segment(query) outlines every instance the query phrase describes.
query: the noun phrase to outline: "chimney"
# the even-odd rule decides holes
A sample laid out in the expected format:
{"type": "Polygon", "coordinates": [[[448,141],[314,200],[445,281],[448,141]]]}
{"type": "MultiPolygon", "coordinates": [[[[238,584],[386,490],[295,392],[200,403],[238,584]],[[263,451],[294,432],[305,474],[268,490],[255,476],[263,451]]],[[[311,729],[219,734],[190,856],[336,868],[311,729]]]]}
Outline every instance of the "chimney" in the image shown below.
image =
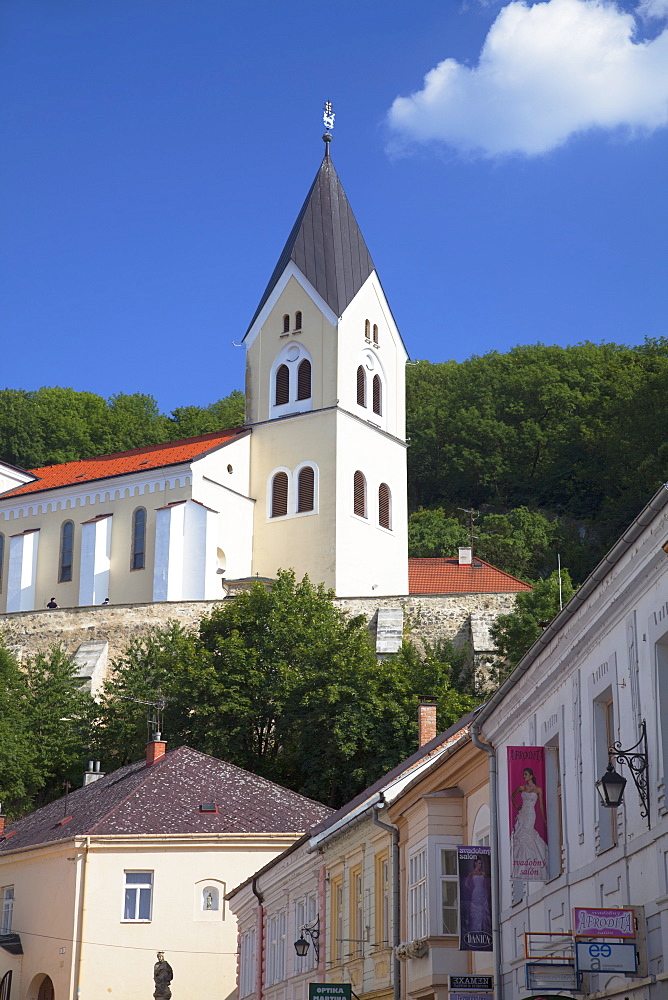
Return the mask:
{"type": "Polygon", "coordinates": [[[90,760],[88,763],[88,771],[84,773],[84,779],[83,783],[84,787],[94,782],[100,778],[104,777],[104,773],[100,771],[100,761],[94,761],[90,760]]]}
{"type": "Polygon", "coordinates": [[[0,837],[4,836],[5,822],[5,816],[2,812],[2,806],[0,802],[0,837]]]}
{"type": "Polygon", "coordinates": [[[459,547],[458,551],[459,559],[459,565],[471,565],[472,561],[472,549],[469,545],[469,547],[459,547]]]}
{"type": "Polygon", "coordinates": [[[436,717],[437,707],[437,698],[421,698],[418,708],[418,744],[420,748],[437,736],[437,721],[436,717]]]}
{"type": "Polygon", "coordinates": [[[166,752],[166,742],[162,740],[160,732],[156,732],[153,741],[149,742],[146,747],[146,761],[147,765],[152,765],[164,757],[166,752]]]}

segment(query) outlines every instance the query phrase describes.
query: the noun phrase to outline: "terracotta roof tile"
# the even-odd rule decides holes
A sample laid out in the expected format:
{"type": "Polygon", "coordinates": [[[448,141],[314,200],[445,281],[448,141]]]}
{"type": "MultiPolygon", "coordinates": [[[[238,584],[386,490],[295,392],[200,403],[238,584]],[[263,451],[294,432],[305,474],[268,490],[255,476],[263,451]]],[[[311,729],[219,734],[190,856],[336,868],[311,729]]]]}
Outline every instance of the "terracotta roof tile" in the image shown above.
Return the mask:
{"type": "Polygon", "coordinates": [[[105,776],[36,811],[6,828],[6,839],[0,841],[0,855],[22,848],[84,835],[252,833],[299,833],[332,814],[331,809],[250,772],[187,747],[183,746],[168,753],[155,764],[148,766],[144,760],[127,766],[105,776]],[[200,812],[200,805],[213,801],[218,807],[218,813],[200,812]],[[62,821],[67,815],[72,817],[64,826],[62,821]]]}
{"type": "Polygon", "coordinates": [[[1,499],[33,493],[136,472],[147,471],[190,461],[229,442],[244,432],[243,426],[181,440],[154,445],[114,454],[85,459],[29,470],[36,480],[2,494],[1,499]]]}
{"type": "Polygon", "coordinates": [[[409,594],[429,595],[510,592],[529,591],[533,589],[530,585],[496,568],[478,557],[474,557],[473,563],[460,565],[457,558],[409,558],[409,594]]]}

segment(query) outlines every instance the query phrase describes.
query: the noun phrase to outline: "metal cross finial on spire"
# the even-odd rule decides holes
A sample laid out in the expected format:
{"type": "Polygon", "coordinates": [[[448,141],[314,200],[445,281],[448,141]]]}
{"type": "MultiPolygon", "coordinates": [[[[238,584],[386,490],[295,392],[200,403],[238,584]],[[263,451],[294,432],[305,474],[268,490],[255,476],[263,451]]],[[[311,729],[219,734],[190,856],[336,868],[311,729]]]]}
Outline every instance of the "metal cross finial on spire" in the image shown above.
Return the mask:
{"type": "Polygon", "coordinates": [[[326,146],[325,156],[329,156],[329,144],[332,139],[331,131],[334,127],[335,121],[335,114],[332,109],[332,103],[328,101],[324,103],[323,119],[323,123],[326,129],[327,130],[323,136],[323,140],[326,146]]]}

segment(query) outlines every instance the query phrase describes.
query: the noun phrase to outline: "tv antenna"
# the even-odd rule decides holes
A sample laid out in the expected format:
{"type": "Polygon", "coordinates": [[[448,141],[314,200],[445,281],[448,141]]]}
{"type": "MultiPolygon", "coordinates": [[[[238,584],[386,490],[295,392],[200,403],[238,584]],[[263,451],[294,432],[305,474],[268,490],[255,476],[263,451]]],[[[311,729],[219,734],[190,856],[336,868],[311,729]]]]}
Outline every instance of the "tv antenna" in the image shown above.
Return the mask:
{"type": "Polygon", "coordinates": [[[472,554],[473,556],[474,544],[474,522],[479,515],[479,511],[474,509],[458,508],[457,509],[469,515],[469,525],[470,545],[472,554]]]}
{"type": "Polygon", "coordinates": [[[164,696],[160,694],[154,701],[129,696],[119,695],[122,699],[145,705],[153,709],[153,712],[147,713],[147,731],[148,741],[160,740],[162,736],[162,724],[164,720],[164,711],[168,702],[174,700],[174,698],[164,696]]]}

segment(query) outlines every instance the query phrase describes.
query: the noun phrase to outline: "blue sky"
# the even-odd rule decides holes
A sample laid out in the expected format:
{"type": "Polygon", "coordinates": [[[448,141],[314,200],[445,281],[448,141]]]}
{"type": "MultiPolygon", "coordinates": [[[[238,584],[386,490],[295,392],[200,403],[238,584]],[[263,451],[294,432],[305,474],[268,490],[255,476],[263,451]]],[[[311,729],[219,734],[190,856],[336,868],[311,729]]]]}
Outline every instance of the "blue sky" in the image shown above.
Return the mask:
{"type": "Polygon", "coordinates": [[[70,386],[104,395],[140,391],[154,395],[165,412],[182,405],[205,405],[243,386],[244,353],[239,344],[322,157],[321,104],[329,98],[337,115],[332,154],[412,357],[440,361],[536,342],[567,344],[589,339],[633,343],[666,334],[668,91],[668,0],[613,5],[602,0],[544,0],[540,3],[434,0],[240,2],[236,0],[5,0],[0,7],[0,113],[5,145],[0,166],[2,387],[70,386]]]}

